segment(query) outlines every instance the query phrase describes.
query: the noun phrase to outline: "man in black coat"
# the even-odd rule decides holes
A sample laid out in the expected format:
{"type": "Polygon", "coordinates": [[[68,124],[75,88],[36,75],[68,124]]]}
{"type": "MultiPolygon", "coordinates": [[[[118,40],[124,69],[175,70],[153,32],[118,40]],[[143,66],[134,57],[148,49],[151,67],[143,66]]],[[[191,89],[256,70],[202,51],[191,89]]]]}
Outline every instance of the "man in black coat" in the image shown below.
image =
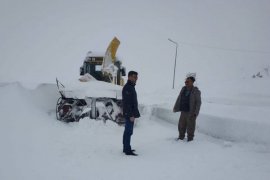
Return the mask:
{"type": "Polygon", "coordinates": [[[127,155],[131,155],[136,156],[138,155],[133,152],[136,151],[132,149],[130,144],[131,138],[132,133],[133,135],[133,130],[135,118],[139,118],[140,114],[138,108],[137,94],[135,88],[136,82],[138,78],[138,73],[134,71],[130,71],[128,74],[128,80],[124,87],[123,88],[122,92],[123,106],[123,114],[125,118],[125,128],[123,136],[123,152],[127,155]]]}

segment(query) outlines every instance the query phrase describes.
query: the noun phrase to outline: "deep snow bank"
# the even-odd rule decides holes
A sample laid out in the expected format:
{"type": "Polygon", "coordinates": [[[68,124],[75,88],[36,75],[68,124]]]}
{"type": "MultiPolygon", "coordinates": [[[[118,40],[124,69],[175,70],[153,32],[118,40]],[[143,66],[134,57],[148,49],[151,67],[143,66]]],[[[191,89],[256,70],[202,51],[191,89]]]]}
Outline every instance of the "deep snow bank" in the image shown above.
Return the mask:
{"type": "MultiPolygon", "coordinates": [[[[269,132],[270,127],[270,123],[265,123],[254,121],[246,121],[243,119],[233,119],[224,117],[220,117],[201,113],[197,120],[197,128],[199,132],[218,138],[231,141],[247,142],[262,143],[270,144],[270,130],[269,132]]],[[[170,123],[177,124],[179,119],[180,113],[173,113],[172,110],[162,107],[155,106],[152,110],[152,116],[154,116],[170,123]]]]}
{"type": "MultiPolygon", "coordinates": [[[[264,113],[262,108],[266,107],[250,106],[246,107],[242,104],[241,107],[236,107],[232,105],[224,105],[225,100],[219,100],[221,103],[212,99],[211,102],[204,102],[202,110],[197,120],[197,125],[198,131],[216,138],[233,141],[263,143],[270,144],[270,123],[265,119],[255,119],[256,115],[255,112],[260,108],[265,115],[267,111],[267,105],[264,113]],[[240,111],[249,116],[255,116],[251,118],[247,118],[239,113],[234,119],[230,113],[235,107],[240,111]],[[211,115],[208,109],[212,109],[213,113],[211,115]]],[[[0,83],[1,109],[4,113],[3,118],[12,121],[17,118],[24,119],[28,117],[31,113],[35,114],[38,112],[44,114],[50,115],[53,121],[55,121],[55,110],[56,102],[60,95],[55,84],[40,84],[34,89],[27,89],[17,82],[15,83],[0,83]]],[[[143,114],[148,114],[173,124],[177,125],[180,113],[173,113],[169,106],[156,104],[157,105],[151,105],[152,101],[145,104],[140,104],[140,112],[143,114]]],[[[262,113],[260,117],[265,117],[262,113]]],[[[172,99],[171,94],[170,95],[170,99],[172,99]]]]}

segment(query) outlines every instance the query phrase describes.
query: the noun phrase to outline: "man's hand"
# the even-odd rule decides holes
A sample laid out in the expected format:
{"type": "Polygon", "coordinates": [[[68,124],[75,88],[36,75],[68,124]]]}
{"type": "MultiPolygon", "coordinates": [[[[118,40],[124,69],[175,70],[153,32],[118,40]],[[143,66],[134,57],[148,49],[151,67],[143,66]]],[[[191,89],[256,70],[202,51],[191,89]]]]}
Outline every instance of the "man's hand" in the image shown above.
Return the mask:
{"type": "Polygon", "coordinates": [[[133,122],[135,121],[135,118],[134,117],[130,117],[130,121],[133,122]]]}

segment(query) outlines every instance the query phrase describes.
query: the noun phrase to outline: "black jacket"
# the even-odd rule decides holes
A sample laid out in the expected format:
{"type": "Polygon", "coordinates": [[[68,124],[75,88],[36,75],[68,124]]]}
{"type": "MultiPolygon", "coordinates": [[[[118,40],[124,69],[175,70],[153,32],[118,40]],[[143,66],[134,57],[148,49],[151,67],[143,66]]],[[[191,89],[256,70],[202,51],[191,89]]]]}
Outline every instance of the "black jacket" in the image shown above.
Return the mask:
{"type": "Polygon", "coordinates": [[[138,108],[137,94],[135,88],[135,84],[132,82],[128,80],[126,84],[125,85],[122,90],[123,106],[123,114],[125,118],[135,117],[136,118],[140,117],[140,114],[138,108]]]}

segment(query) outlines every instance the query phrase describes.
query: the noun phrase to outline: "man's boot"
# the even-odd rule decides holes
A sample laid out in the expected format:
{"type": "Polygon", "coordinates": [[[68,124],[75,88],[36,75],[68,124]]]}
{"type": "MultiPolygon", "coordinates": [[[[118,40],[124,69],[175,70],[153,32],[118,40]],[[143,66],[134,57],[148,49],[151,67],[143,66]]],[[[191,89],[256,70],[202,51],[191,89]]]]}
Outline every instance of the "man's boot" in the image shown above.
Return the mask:
{"type": "Polygon", "coordinates": [[[130,152],[125,152],[126,155],[138,156],[139,155],[135,153],[132,151],[128,151],[130,152]]]}
{"type": "MultiPolygon", "coordinates": [[[[135,149],[131,149],[132,153],[133,152],[137,151],[135,149]]],[[[123,148],[123,153],[125,153],[126,152],[123,148]]]]}

